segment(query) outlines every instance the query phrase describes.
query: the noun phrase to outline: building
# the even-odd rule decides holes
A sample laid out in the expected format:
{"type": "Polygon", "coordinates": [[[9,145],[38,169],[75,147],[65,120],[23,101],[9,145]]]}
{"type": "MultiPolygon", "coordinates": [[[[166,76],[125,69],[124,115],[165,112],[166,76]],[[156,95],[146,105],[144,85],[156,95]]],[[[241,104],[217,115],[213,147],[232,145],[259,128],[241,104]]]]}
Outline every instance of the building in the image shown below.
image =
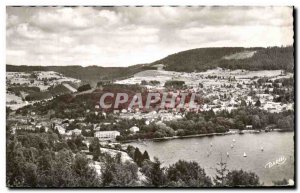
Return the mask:
{"type": "Polygon", "coordinates": [[[251,125],[246,125],[246,129],[248,130],[252,130],[253,128],[253,126],[251,125]]]}
{"type": "Polygon", "coordinates": [[[79,129],[75,129],[71,132],[75,135],[80,135],[82,131],[79,129]]]}
{"type": "Polygon", "coordinates": [[[135,133],[139,131],[140,129],[136,126],[134,126],[129,129],[131,133],[135,133]]]}
{"type": "Polygon", "coordinates": [[[94,135],[94,137],[96,137],[100,139],[101,140],[109,140],[116,139],[117,136],[120,136],[120,132],[116,131],[96,131],[94,135]]]}
{"type": "Polygon", "coordinates": [[[56,125],[54,128],[54,130],[58,130],[59,134],[63,135],[64,133],[65,135],[65,128],[61,127],[60,125],[56,125]]]}
{"type": "Polygon", "coordinates": [[[163,70],[164,66],[164,64],[157,64],[152,67],[155,67],[158,69],[156,70],[163,70]]]}

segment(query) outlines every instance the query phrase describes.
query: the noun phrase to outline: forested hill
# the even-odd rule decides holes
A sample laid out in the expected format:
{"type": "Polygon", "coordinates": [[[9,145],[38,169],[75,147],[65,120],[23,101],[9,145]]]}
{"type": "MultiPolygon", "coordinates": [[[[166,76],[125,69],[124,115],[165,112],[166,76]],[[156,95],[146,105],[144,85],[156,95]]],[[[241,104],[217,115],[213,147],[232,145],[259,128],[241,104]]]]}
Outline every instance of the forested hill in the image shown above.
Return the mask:
{"type": "Polygon", "coordinates": [[[150,65],[159,64],[165,64],[165,70],[176,71],[190,72],[195,71],[203,71],[217,67],[232,69],[262,70],[274,70],[281,69],[289,71],[293,71],[294,65],[293,46],[287,47],[278,47],[262,48],[258,47],[254,48],[230,47],[216,48],[202,48],[189,50],[173,54],[166,57],[160,60],[154,62],[150,65]]]}
{"type": "Polygon", "coordinates": [[[202,48],[185,51],[170,55],[165,58],[149,64],[142,64],[125,67],[110,67],[90,66],[86,67],[78,66],[20,66],[6,65],[6,71],[16,72],[49,71],[55,71],[61,73],[66,76],[78,79],[91,84],[94,85],[101,80],[110,80],[127,78],[141,71],[155,68],[155,64],[165,64],[165,70],[186,72],[203,71],[219,67],[233,69],[264,70],[272,70],[281,69],[289,71],[293,71],[294,66],[293,47],[283,47],[261,48],[247,48],[237,47],[231,48],[227,47],[225,48],[202,48]]]}

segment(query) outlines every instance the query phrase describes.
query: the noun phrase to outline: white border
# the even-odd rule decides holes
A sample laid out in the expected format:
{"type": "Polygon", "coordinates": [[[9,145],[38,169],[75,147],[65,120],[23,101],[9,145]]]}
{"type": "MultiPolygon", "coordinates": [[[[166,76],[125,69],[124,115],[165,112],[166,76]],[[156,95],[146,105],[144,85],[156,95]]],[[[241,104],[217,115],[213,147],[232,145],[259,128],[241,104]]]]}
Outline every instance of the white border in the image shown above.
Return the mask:
{"type": "MultiPolygon", "coordinates": [[[[135,0],[120,0],[116,1],[110,0],[73,0],[71,1],[63,0],[3,0],[5,1],[0,3],[0,24],[1,28],[0,45],[0,58],[2,63],[0,66],[0,89],[2,94],[0,96],[0,100],[2,104],[2,109],[0,112],[0,123],[2,124],[1,133],[0,162],[0,192],[4,192],[13,191],[6,188],[6,158],[5,154],[6,142],[6,136],[5,132],[6,128],[5,121],[5,81],[6,71],[5,67],[6,61],[5,57],[6,43],[6,34],[5,30],[6,22],[6,11],[5,9],[7,5],[27,5],[31,6],[38,5],[86,5],[108,6],[113,5],[113,6],[132,5],[179,5],[185,6],[186,5],[225,5],[244,6],[248,5],[253,6],[294,6],[299,9],[300,5],[300,1],[292,0],[255,0],[246,2],[244,1],[233,0],[229,1],[219,0],[204,0],[200,1],[194,0],[135,0]]],[[[100,189],[86,190],[82,189],[74,190],[65,189],[64,191],[68,192],[75,191],[82,192],[89,191],[99,191],[114,192],[117,191],[113,189],[109,190],[100,189]]],[[[298,160],[297,183],[299,187],[299,162],[298,160]]],[[[299,81],[297,87],[297,101],[299,104],[299,81]]],[[[52,190],[47,190],[34,190],[34,192],[41,192],[39,191],[47,192],[54,191],[52,190]]],[[[20,191],[25,192],[30,192],[33,190],[28,190],[14,190],[14,192],[20,191]]],[[[132,188],[127,190],[117,190],[127,192],[132,191],[132,188]]],[[[142,192],[146,190],[137,189],[139,190],[133,190],[136,192],[142,192]]],[[[219,190],[212,190],[215,192],[220,192],[225,191],[221,189],[219,190]]],[[[299,148],[297,148],[297,156],[299,161],[299,148]]],[[[258,190],[247,190],[244,192],[252,192],[258,190]]],[[[279,189],[279,190],[274,191],[273,189],[272,192],[279,192],[283,191],[279,189]]],[[[299,66],[297,69],[297,73],[299,76],[299,66]]],[[[299,112],[296,120],[299,120],[299,112]]],[[[299,135],[297,135],[297,141],[299,141],[299,135]]],[[[267,189],[266,189],[263,191],[272,191],[267,189]]],[[[297,27],[300,22],[297,21],[297,27]]],[[[297,51],[298,57],[300,53],[297,51]]],[[[207,189],[202,190],[207,192],[207,189]]],[[[287,191],[294,191],[292,190],[284,190],[287,191]]],[[[171,191],[169,190],[162,190],[165,191],[171,191]]],[[[300,133],[299,129],[297,133],[300,133]]],[[[171,190],[174,191],[179,191],[177,190],[171,190]]]]}

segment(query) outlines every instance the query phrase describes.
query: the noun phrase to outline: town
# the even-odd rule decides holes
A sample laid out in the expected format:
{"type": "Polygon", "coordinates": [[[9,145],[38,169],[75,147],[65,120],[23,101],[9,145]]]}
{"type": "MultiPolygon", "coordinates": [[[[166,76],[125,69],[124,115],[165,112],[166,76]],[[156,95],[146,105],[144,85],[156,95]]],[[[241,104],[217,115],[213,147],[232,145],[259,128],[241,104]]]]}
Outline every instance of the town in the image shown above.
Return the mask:
{"type": "MultiPolygon", "coordinates": [[[[170,108],[170,104],[166,103],[162,108],[143,109],[136,106],[129,108],[126,107],[115,109],[111,112],[107,112],[99,106],[99,101],[95,102],[94,107],[85,110],[84,115],[91,115],[96,118],[91,122],[83,116],[68,118],[68,116],[64,117],[55,117],[55,113],[50,109],[44,117],[32,109],[26,114],[18,114],[18,110],[12,108],[17,115],[8,117],[8,123],[13,122],[11,130],[13,134],[19,130],[40,131],[48,132],[49,129],[56,131],[67,139],[71,139],[74,136],[82,136],[86,139],[96,137],[102,142],[114,142],[118,139],[122,139],[122,134],[128,136],[140,133],[140,128],[136,125],[147,126],[159,123],[163,124],[167,127],[164,122],[168,122],[185,118],[188,113],[212,112],[216,113],[225,111],[229,113],[242,107],[255,107],[269,113],[278,113],[286,111],[293,111],[294,106],[293,91],[293,74],[285,72],[281,70],[263,71],[229,70],[219,68],[198,73],[186,73],[172,72],[163,70],[163,65],[158,65],[156,70],[150,70],[141,72],[128,79],[118,81],[109,84],[124,85],[138,85],[144,88],[148,91],[160,93],[167,92],[171,98],[174,97],[177,105],[180,100],[180,93],[184,92],[189,93],[195,93],[200,102],[200,107],[197,109],[189,109],[187,101],[184,105],[186,108],[179,109],[175,107],[170,108]],[[125,120],[134,120],[132,127],[112,129],[118,126],[122,126],[118,123],[125,120]]],[[[7,87],[11,88],[23,86],[27,88],[35,87],[39,87],[41,92],[45,91],[50,87],[62,84],[73,93],[80,93],[72,85],[79,84],[80,80],[64,77],[54,72],[35,72],[36,76],[36,81],[30,81],[29,77],[33,75],[26,73],[19,73],[7,72],[7,87]]],[[[35,106],[32,104],[37,103],[43,105],[49,100],[29,101],[24,97],[21,101],[29,106],[35,106]]],[[[244,131],[253,129],[253,124],[240,127],[238,129],[244,131]]],[[[14,104],[11,100],[12,97],[7,97],[7,106],[11,108],[10,104],[14,104]]],[[[98,88],[91,89],[91,93],[96,92],[98,88]]],[[[12,95],[11,91],[7,91],[7,95],[12,95]]],[[[27,95],[24,90],[21,96],[27,95]]],[[[231,132],[238,128],[231,128],[231,132]]]]}

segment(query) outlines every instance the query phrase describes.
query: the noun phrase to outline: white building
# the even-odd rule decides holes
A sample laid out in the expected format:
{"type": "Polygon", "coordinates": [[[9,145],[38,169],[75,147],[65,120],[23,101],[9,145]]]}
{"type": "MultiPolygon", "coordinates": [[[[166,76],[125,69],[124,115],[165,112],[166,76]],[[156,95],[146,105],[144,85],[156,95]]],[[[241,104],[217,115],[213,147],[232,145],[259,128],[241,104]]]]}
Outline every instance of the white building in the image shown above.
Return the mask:
{"type": "Polygon", "coordinates": [[[100,139],[101,140],[105,140],[116,139],[117,136],[120,136],[120,132],[116,131],[96,131],[94,135],[96,137],[100,139]]]}
{"type": "Polygon", "coordinates": [[[82,131],[79,129],[75,129],[71,132],[75,134],[73,135],[80,135],[82,131]]]}
{"type": "Polygon", "coordinates": [[[139,131],[140,129],[136,126],[134,126],[129,129],[131,133],[135,133],[139,131]]]}
{"type": "Polygon", "coordinates": [[[57,125],[53,128],[56,130],[57,129],[60,135],[61,133],[61,135],[65,134],[65,128],[61,127],[63,126],[57,125]]]}

